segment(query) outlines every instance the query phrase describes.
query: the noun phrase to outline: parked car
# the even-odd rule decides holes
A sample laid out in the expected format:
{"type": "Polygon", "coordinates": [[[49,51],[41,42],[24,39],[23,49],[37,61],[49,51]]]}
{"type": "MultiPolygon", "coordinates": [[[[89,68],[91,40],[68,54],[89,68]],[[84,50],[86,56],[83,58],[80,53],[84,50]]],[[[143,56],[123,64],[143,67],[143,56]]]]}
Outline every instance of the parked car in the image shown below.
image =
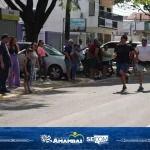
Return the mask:
{"type": "MultiPolygon", "coordinates": [[[[113,54],[115,49],[116,45],[120,43],[120,41],[112,41],[105,43],[100,47],[103,48],[106,46],[108,47],[108,53],[109,51],[112,55],[113,54]]],[[[132,45],[134,48],[138,45],[142,43],[138,41],[133,41],[132,44],[132,45]]],[[[126,42],[129,43],[129,41],[126,42]]]]}
{"type": "MultiPolygon", "coordinates": [[[[64,55],[60,52],[51,46],[45,44],[44,47],[44,49],[46,53],[46,58],[47,68],[47,72],[51,79],[61,79],[64,74],[66,74],[66,68],[64,60],[64,55]]],[[[23,72],[23,68],[24,58],[26,54],[26,50],[30,45],[32,43],[28,42],[18,42],[19,47],[20,45],[20,51],[21,49],[22,53],[20,53],[18,57],[19,57],[20,71],[23,72]]]]}

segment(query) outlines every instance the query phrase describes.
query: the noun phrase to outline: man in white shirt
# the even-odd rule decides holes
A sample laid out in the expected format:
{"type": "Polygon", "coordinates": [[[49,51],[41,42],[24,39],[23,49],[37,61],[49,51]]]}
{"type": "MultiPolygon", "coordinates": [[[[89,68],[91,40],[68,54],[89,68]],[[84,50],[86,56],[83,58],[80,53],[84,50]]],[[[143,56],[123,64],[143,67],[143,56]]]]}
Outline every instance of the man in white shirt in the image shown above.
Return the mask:
{"type": "Polygon", "coordinates": [[[82,39],[79,39],[79,46],[80,50],[79,53],[81,61],[84,59],[83,48],[82,42],[83,43],[82,39]]]}
{"type": "Polygon", "coordinates": [[[145,38],[142,39],[142,43],[141,45],[137,45],[136,50],[137,53],[136,54],[138,62],[139,79],[139,83],[140,85],[137,91],[140,92],[144,90],[144,88],[142,86],[142,73],[144,69],[145,68],[149,73],[150,71],[150,46],[147,42],[147,39],[145,38]]]}

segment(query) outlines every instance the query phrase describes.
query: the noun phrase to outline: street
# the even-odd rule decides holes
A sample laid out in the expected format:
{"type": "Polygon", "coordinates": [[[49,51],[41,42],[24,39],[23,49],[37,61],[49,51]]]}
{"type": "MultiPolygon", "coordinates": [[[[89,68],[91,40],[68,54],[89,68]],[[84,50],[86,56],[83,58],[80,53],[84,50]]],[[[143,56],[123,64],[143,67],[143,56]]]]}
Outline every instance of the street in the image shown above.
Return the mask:
{"type": "Polygon", "coordinates": [[[121,90],[122,86],[121,86],[118,78],[115,78],[98,81],[93,81],[93,82],[81,85],[77,85],[73,87],[69,87],[56,89],[48,92],[38,94],[26,95],[15,98],[8,100],[0,100],[0,126],[35,126],[39,127],[42,126],[46,127],[50,126],[54,126],[58,127],[63,126],[77,126],[82,127],[86,126],[88,127],[92,126],[96,127],[100,126],[111,127],[116,127],[125,126],[130,127],[141,126],[146,127],[150,125],[150,86],[149,84],[150,78],[148,75],[144,75],[143,85],[145,89],[143,93],[137,93],[136,91],[138,87],[137,77],[130,77],[130,83],[127,85],[128,89],[128,93],[122,95],[119,91],[121,90]]]}

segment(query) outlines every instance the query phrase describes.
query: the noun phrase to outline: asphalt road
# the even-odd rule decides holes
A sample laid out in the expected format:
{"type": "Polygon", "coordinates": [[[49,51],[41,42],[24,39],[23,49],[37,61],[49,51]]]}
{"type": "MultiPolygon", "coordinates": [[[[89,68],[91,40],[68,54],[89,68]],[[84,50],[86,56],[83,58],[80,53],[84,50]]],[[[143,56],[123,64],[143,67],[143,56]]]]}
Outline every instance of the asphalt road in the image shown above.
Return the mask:
{"type": "Polygon", "coordinates": [[[124,94],[119,93],[122,87],[119,83],[120,83],[117,78],[109,79],[101,81],[96,81],[78,86],[58,89],[45,93],[33,95],[24,95],[19,98],[15,98],[10,100],[0,100],[0,126],[58,126],[56,127],[63,126],[108,126],[106,127],[115,126],[139,126],[143,126],[145,127],[150,125],[150,83],[150,76],[146,75],[144,77],[144,85],[145,91],[141,93],[137,93],[136,91],[138,87],[137,81],[137,77],[132,77],[130,82],[128,85],[128,93],[124,94]]]}

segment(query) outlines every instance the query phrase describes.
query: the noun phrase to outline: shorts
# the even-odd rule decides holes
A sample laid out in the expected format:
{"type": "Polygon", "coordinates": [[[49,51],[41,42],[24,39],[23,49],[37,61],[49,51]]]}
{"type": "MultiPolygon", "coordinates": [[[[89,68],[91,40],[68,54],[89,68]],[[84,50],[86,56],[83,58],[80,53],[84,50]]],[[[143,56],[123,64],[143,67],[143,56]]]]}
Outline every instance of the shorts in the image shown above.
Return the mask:
{"type": "Polygon", "coordinates": [[[117,65],[116,72],[117,77],[121,77],[120,72],[121,71],[126,72],[128,67],[128,63],[118,63],[117,62],[116,67],[117,65]]]}
{"type": "Polygon", "coordinates": [[[72,66],[72,62],[69,60],[65,60],[66,68],[67,72],[70,71],[71,71],[72,66]]]}
{"type": "Polygon", "coordinates": [[[140,61],[137,63],[137,67],[138,71],[139,71],[143,72],[144,68],[149,72],[150,72],[150,61],[142,61],[144,62],[140,61]]]}
{"type": "Polygon", "coordinates": [[[24,77],[25,82],[26,81],[30,81],[31,77],[31,75],[27,76],[26,74],[24,77]]]}
{"type": "Polygon", "coordinates": [[[111,62],[107,61],[103,61],[102,64],[104,66],[109,66],[109,63],[111,62]]]}
{"type": "Polygon", "coordinates": [[[97,67],[98,63],[96,58],[91,58],[89,63],[91,63],[89,65],[91,69],[97,69],[97,67]]]}

